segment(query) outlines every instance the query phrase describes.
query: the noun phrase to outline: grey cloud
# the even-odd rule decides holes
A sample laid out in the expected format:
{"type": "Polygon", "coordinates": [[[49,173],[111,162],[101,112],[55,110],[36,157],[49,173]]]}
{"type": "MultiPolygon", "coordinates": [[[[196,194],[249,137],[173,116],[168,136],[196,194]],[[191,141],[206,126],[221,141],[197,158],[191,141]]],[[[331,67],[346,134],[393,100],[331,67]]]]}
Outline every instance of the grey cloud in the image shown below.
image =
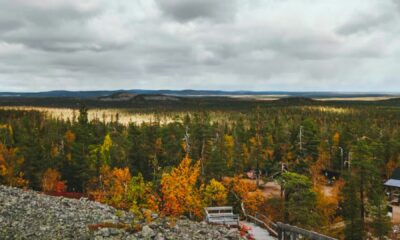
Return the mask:
{"type": "Polygon", "coordinates": [[[373,30],[378,28],[394,19],[394,16],[391,14],[387,14],[387,13],[383,15],[375,16],[371,14],[361,14],[348,21],[348,22],[341,26],[337,29],[337,33],[345,35],[348,35],[360,33],[365,33],[373,30]]]}
{"type": "Polygon", "coordinates": [[[191,1],[183,0],[156,0],[161,9],[166,15],[171,16],[176,20],[184,22],[197,19],[209,19],[214,20],[221,21],[232,19],[235,13],[236,9],[236,0],[189,0],[191,1]]]}
{"type": "Polygon", "coordinates": [[[392,0],[395,5],[397,6],[399,11],[400,11],[400,0],[392,0]]]}
{"type": "MultiPolygon", "coordinates": [[[[378,84],[397,79],[400,74],[400,43],[394,40],[400,38],[399,17],[393,4],[376,8],[383,0],[369,0],[361,11],[357,1],[334,1],[334,9],[324,1],[315,1],[308,6],[309,0],[266,1],[260,0],[237,0],[233,1],[213,0],[121,0],[117,1],[99,0],[88,0],[93,4],[85,5],[86,1],[70,0],[45,0],[41,1],[19,0],[12,1],[0,0],[0,82],[3,90],[24,90],[28,91],[58,89],[175,88],[275,90],[352,90],[362,88],[381,91],[385,87],[378,84]],[[325,14],[323,10],[330,8],[331,14],[325,14]]],[[[389,85],[391,90],[400,89],[398,81],[389,85]]]]}
{"type": "Polygon", "coordinates": [[[109,46],[103,46],[89,33],[86,26],[89,19],[99,14],[101,9],[94,7],[89,9],[83,10],[73,4],[73,0],[67,5],[68,1],[53,1],[60,4],[55,6],[43,4],[35,5],[35,2],[18,0],[14,1],[10,1],[0,0],[2,8],[0,11],[0,36],[3,41],[11,43],[21,43],[29,47],[49,51],[60,51],[69,52],[85,50],[99,51],[109,46]]]}
{"type": "Polygon", "coordinates": [[[58,26],[60,24],[70,21],[77,21],[84,20],[97,14],[99,14],[102,9],[99,7],[95,7],[95,4],[92,8],[84,9],[80,8],[78,3],[74,4],[75,1],[58,0],[54,1],[40,1],[18,0],[12,1],[4,0],[0,0],[1,10],[1,21],[6,21],[7,19],[11,19],[11,21],[17,21],[26,25],[36,25],[42,27],[58,26]],[[52,6],[49,2],[59,3],[58,6],[52,6]]]}
{"type": "Polygon", "coordinates": [[[3,33],[17,29],[23,26],[23,23],[17,20],[13,19],[2,19],[0,15],[0,34],[3,33]]]}

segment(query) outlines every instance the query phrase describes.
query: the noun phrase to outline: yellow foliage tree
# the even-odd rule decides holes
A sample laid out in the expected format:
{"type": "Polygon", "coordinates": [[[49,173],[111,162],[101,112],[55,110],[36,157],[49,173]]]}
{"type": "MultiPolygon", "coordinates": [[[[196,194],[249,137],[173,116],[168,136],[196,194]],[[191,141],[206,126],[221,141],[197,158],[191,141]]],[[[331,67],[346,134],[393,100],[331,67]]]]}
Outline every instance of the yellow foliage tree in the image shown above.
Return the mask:
{"type": "Polygon", "coordinates": [[[28,185],[28,181],[24,179],[24,174],[21,170],[22,165],[24,162],[24,158],[18,154],[18,148],[8,148],[3,144],[0,143],[0,181],[7,185],[17,187],[25,187],[28,185]]]}
{"type": "Polygon", "coordinates": [[[246,166],[249,164],[250,158],[250,154],[249,149],[246,144],[242,144],[241,146],[242,156],[243,165],[246,166]]]}
{"type": "Polygon", "coordinates": [[[104,164],[108,165],[109,163],[110,165],[110,158],[111,158],[110,154],[110,150],[112,146],[113,143],[111,138],[110,134],[107,134],[104,139],[103,143],[100,148],[100,149],[104,164]]]}
{"type": "Polygon", "coordinates": [[[205,205],[208,206],[221,206],[227,203],[227,190],[223,184],[218,181],[214,179],[212,179],[205,187],[203,191],[203,200],[205,205]]]}
{"type": "Polygon", "coordinates": [[[192,162],[187,155],[182,161],[179,166],[175,168],[169,173],[164,173],[161,180],[161,188],[163,208],[162,211],[167,215],[176,217],[187,213],[190,217],[194,216],[200,218],[202,214],[202,202],[200,192],[196,186],[200,172],[200,166],[199,162],[192,165],[192,162]]]}
{"type": "Polygon", "coordinates": [[[232,167],[233,163],[234,147],[234,140],[233,136],[229,135],[224,135],[224,154],[226,158],[226,163],[228,168],[232,167]]]}

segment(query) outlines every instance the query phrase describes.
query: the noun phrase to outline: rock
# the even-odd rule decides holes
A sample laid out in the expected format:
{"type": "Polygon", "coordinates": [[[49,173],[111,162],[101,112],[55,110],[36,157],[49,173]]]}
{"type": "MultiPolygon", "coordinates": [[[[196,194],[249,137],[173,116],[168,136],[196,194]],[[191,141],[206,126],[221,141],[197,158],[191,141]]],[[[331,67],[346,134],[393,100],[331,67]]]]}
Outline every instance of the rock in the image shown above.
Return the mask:
{"type": "Polygon", "coordinates": [[[115,236],[120,234],[122,232],[118,229],[112,228],[108,231],[110,231],[110,235],[115,236]]]}
{"type": "Polygon", "coordinates": [[[196,231],[196,235],[197,234],[203,235],[207,233],[205,230],[201,229],[201,230],[196,231]]]}
{"type": "Polygon", "coordinates": [[[152,214],[153,222],[143,226],[141,231],[135,233],[127,232],[123,229],[113,228],[113,224],[125,224],[129,225],[134,217],[132,213],[122,211],[106,205],[83,198],[79,200],[50,196],[32,191],[9,187],[0,185],[0,240],[27,239],[33,240],[50,239],[59,239],[106,240],[135,240],[144,239],[167,240],[172,239],[176,240],[197,239],[222,239],[239,240],[240,238],[237,230],[229,230],[222,226],[216,226],[210,225],[205,222],[194,222],[184,217],[171,221],[171,219],[152,214]],[[100,224],[107,224],[108,228],[102,228],[100,224]]]}
{"type": "Polygon", "coordinates": [[[110,235],[110,230],[107,228],[104,228],[100,229],[100,231],[101,235],[105,237],[109,237],[110,235]]]}
{"type": "Polygon", "coordinates": [[[158,233],[154,239],[157,240],[165,240],[165,239],[162,233],[158,233]]]}
{"type": "Polygon", "coordinates": [[[145,238],[150,238],[155,236],[155,234],[154,230],[150,228],[150,227],[146,225],[146,226],[143,227],[141,233],[141,235],[145,238]]]}
{"type": "Polygon", "coordinates": [[[238,230],[236,229],[231,229],[227,232],[226,237],[228,239],[237,239],[240,235],[238,230]]]}
{"type": "Polygon", "coordinates": [[[126,240],[137,240],[137,239],[134,235],[130,235],[126,237],[126,240]]]}
{"type": "Polygon", "coordinates": [[[40,231],[48,231],[49,229],[49,227],[47,226],[40,226],[39,230],[40,228],[40,231]]]}

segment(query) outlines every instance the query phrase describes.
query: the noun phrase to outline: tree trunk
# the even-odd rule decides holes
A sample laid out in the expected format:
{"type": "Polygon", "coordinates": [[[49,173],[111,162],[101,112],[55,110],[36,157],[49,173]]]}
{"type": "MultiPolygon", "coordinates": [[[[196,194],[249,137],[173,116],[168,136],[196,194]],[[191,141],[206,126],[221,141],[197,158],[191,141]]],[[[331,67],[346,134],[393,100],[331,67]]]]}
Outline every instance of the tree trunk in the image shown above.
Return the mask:
{"type": "Polygon", "coordinates": [[[361,203],[360,207],[360,211],[361,223],[362,232],[364,232],[365,222],[365,210],[364,193],[364,180],[365,179],[361,178],[360,187],[360,203],[361,203]]]}

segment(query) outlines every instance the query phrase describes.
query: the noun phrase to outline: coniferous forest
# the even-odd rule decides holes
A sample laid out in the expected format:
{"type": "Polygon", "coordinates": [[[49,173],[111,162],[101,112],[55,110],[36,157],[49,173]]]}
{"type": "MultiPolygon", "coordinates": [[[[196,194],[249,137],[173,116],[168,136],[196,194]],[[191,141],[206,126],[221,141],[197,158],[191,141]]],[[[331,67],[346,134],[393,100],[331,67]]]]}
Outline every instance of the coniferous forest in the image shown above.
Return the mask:
{"type": "Polygon", "coordinates": [[[198,220],[202,219],[202,209],[206,206],[231,205],[239,212],[241,201],[252,211],[264,214],[275,221],[285,222],[336,237],[350,239],[364,239],[368,233],[381,239],[392,231],[390,220],[387,216],[387,196],[383,183],[400,164],[400,113],[396,107],[380,106],[373,104],[341,104],[337,106],[319,104],[315,106],[286,104],[253,106],[245,110],[215,110],[183,111],[177,118],[171,113],[172,121],[165,123],[155,120],[141,123],[121,124],[116,116],[112,122],[99,119],[88,120],[88,107],[81,105],[77,115],[67,119],[53,119],[38,111],[10,110],[0,110],[0,183],[55,194],[67,193],[83,196],[127,210],[146,218],[146,209],[165,215],[178,217],[182,215],[198,220]],[[273,183],[275,192],[267,187],[268,183],[273,183]]]}

